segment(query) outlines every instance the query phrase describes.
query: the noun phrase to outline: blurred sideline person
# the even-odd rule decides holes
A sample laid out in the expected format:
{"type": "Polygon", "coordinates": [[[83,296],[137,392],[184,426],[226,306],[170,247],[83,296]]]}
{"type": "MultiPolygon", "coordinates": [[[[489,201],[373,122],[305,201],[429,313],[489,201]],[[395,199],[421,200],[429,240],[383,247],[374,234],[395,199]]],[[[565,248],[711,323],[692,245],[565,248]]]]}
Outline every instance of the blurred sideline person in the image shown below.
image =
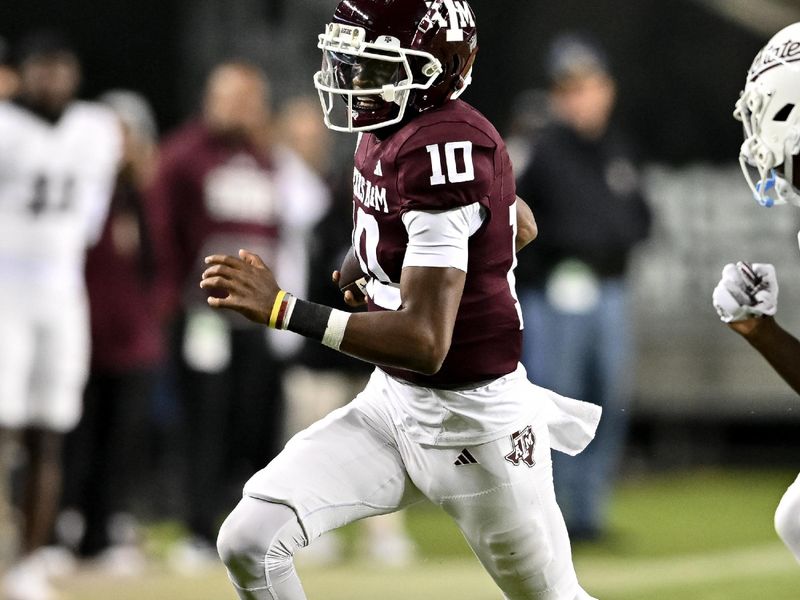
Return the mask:
{"type": "Polygon", "coordinates": [[[301,290],[307,282],[307,235],[328,207],[329,193],[323,182],[293,152],[275,144],[267,77],[258,67],[240,60],[217,65],[208,78],[201,118],[192,120],[165,139],[151,198],[156,214],[156,238],[163,261],[160,279],[161,310],[169,312],[171,306],[179,306],[173,351],[178,369],[177,386],[182,412],[186,475],[186,522],[191,538],[173,552],[174,566],[185,570],[216,560],[214,543],[222,515],[230,509],[247,474],[277,454],[283,442],[284,405],[281,385],[285,358],[300,349],[296,340],[282,339],[237,315],[214,312],[206,303],[206,294],[197,288],[196,277],[203,269],[203,257],[217,248],[234,253],[241,245],[256,248],[273,262],[301,290]]]}
{"type": "Polygon", "coordinates": [[[17,72],[11,63],[11,55],[10,48],[7,42],[4,38],[0,37],[0,100],[11,98],[16,94],[19,86],[19,77],[17,72]]]}
{"type": "MultiPolygon", "coordinates": [[[[0,574],[2,574],[14,558],[17,542],[16,529],[14,521],[14,511],[12,500],[11,479],[9,475],[14,465],[16,445],[9,440],[3,440],[3,434],[0,434],[0,574]]],[[[11,64],[10,47],[5,38],[0,37],[0,101],[9,99],[16,94],[19,82],[17,72],[11,64]]]]}
{"type": "MultiPolygon", "coordinates": [[[[15,447],[11,442],[5,443],[0,437],[0,574],[2,574],[14,557],[16,542],[16,530],[14,524],[14,510],[12,506],[10,473],[14,459],[15,447]]],[[[6,40],[0,36],[0,101],[5,100],[13,96],[16,92],[18,84],[18,77],[16,71],[10,64],[10,49],[6,40]]]]}
{"type": "Polygon", "coordinates": [[[527,167],[537,140],[538,136],[552,120],[550,113],[550,95],[548,90],[535,88],[522,91],[513,99],[510,120],[505,137],[510,158],[516,173],[523,173],[527,167]]]}
{"type": "MultiPolygon", "coordinates": [[[[243,249],[235,256],[217,254],[207,257],[200,287],[211,292],[209,306],[231,309],[275,330],[288,330],[376,365],[367,385],[355,399],[293,437],[278,456],[244,485],[244,497],[219,530],[218,549],[239,597],[244,600],[304,600],[306,596],[294,568],[293,554],[322,534],[361,519],[397,511],[427,497],[452,516],[482,564],[508,600],[588,600],[575,574],[568,535],[552,488],[551,446],[579,453],[593,437],[600,411],[593,405],[564,398],[529,383],[520,361],[522,325],[514,289],[515,252],[535,237],[535,220],[525,204],[517,199],[510,160],[497,130],[476,110],[458,98],[470,82],[478,46],[474,12],[466,0],[342,0],[318,41],[324,61],[313,82],[320,93],[326,125],[335,130],[358,132],[353,181],[353,258],[333,278],[343,285],[370,273],[366,286],[367,312],[347,312],[301,299],[280,288],[274,274],[257,255],[243,249]]],[[[344,293],[350,305],[359,304],[353,289],[344,293]]]]}
{"type": "Polygon", "coordinates": [[[319,102],[316,97],[306,96],[297,96],[289,99],[282,105],[276,120],[277,134],[278,140],[288,148],[295,152],[300,159],[323,180],[328,180],[332,169],[333,155],[333,139],[329,132],[319,120],[319,102]]]}
{"type": "Polygon", "coordinates": [[[517,278],[526,326],[535,333],[525,337],[524,362],[534,382],[562,394],[594,402],[604,409],[596,439],[586,451],[575,457],[553,455],[556,494],[573,541],[596,539],[604,534],[608,500],[625,443],[628,421],[632,343],[626,273],[631,250],[649,233],[650,213],[641,192],[636,156],[629,142],[612,119],[617,90],[604,52],[588,37],[567,32],[553,39],[546,58],[552,121],[535,134],[526,167],[518,179],[518,194],[530,202],[541,231],[534,250],[520,256],[517,278]]]}
{"type": "MultiPolygon", "coordinates": [[[[736,105],[734,116],[744,124],[745,139],[740,152],[740,162],[749,186],[759,204],[767,207],[788,203],[800,207],[800,23],[795,23],[778,32],[757,55],[748,73],[744,89],[736,105]]],[[[777,323],[774,317],[777,310],[778,282],[774,266],[770,264],[738,262],[725,265],[721,279],[713,293],[713,303],[722,321],[742,336],[762,355],[796,392],[800,395],[800,342],[777,323]]],[[[800,562],[800,475],[783,496],[775,515],[775,527],[780,537],[800,562]]]]}
{"type": "MultiPolygon", "coordinates": [[[[14,558],[17,539],[14,521],[14,511],[12,504],[10,479],[7,475],[11,470],[15,455],[15,445],[11,443],[3,443],[2,434],[0,434],[0,574],[14,558]]],[[[5,100],[15,95],[19,84],[19,78],[16,70],[11,63],[10,47],[4,38],[0,37],[0,101],[5,100]]]]}
{"type": "Polygon", "coordinates": [[[45,600],[53,596],[37,550],[49,542],[61,490],[61,451],[64,434],[74,428],[80,417],[82,395],[89,365],[89,321],[84,275],[85,252],[100,236],[108,208],[121,145],[118,125],[112,111],[95,104],[75,100],[81,75],[78,58],[67,42],[56,33],[40,32],[23,39],[18,50],[21,89],[13,101],[0,102],[0,331],[4,332],[0,352],[0,438],[18,437],[25,452],[22,504],[21,560],[6,574],[3,584],[5,596],[12,600],[45,600]]]}
{"type": "MultiPolygon", "coordinates": [[[[310,244],[308,299],[322,304],[337,306],[342,305],[341,292],[328,275],[339,268],[351,247],[352,211],[352,175],[345,169],[336,169],[346,177],[332,175],[332,163],[336,160],[332,151],[333,136],[319,117],[320,107],[318,97],[301,96],[289,100],[281,109],[278,120],[280,139],[297,153],[306,163],[331,185],[333,200],[329,209],[313,231],[310,244]]],[[[287,373],[284,383],[287,397],[287,436],[293,435],[350,401],[366,384],[371,370],[369,365],[313,343],[305,343],[301,354],[287,373]]],[[[364,521],[357,544],[360,551],[373,561],[390,566],[403,566],[413,558],[414,544],[404,530],[405,513],[397,512],[364,521]]],[[[299,557],[304,563],[327,564],[338,562],[344,558],[340,538],[332,532],[314,541],[299,557]]]]}
{"type": "Polygon", "coordinates": [[[68,509],[58,521],[68,528],[70,517],[78,517],[83,526],[77,550],[82,558],[102,558],[107,567],[132,571],[142,566],[143,558],[137,546],[132,516],[134,491],[142,487],[148,455],[148,418],[157,369],[163,354],[161,324],[156,310],[155,281],[158,258],[155,253],[147,194],[154,175],[157,145],[156,121],[149,103],[136,92],[115,89],[98,100],[112,109],[118,118],[123,138],[123,155],[117,175],[108,218],[99,241],[87,255],[86,276],[89,296],[92,348],[90,373],[84,397],[84,410],[79,426],[67,437],[64,506],[68,509]]]}

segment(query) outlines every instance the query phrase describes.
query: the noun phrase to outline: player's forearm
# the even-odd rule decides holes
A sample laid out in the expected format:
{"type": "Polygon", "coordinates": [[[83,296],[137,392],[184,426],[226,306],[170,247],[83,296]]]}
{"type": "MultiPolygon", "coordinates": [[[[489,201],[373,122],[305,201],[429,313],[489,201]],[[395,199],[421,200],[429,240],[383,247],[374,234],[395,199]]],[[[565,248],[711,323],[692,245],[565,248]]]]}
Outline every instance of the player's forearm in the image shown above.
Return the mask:
{"type": "Polygon", "coordinates": [[[408,267],[403,268],[400,285],[402,305],[398,311],[384,311],[354,314],[350,318],[341,350],[349,354],[377,364],[397,367],[427,374],[438,372],[449,350],[467,273],[456,268],[408,267]]]}
{"type": "Polygon", "coordinates": [[[297,299],[282,300],[275,313],[278,317],[269,325],[295,332],[320,341],[327,346],[374,364],[396,367],[426,374],[438,372],[449,350],[466,274],[454,268],[406,267],[403,271],[400,287],[403,306],[396,310],[352,314],[297,299]]]}
{"type": "Polygon", "coordinates": [[[331,348],[376,364],[387,365],[429,374],[439,371],[449,349],[467,273],[456,268],[408,267],[403,269],[400,286],[402,305],[399,310],[352,314],[296,298],[279,287],[270,270],[257,255],[241,249],[238,257],[213,255],[204,259],[208,267],[203,273],[200,286],[211,293],[207,303],[214,308],[227,308],[238,312],[251,320],[279,330],[288,330],[318,341],[331,348]]]}
{"type": "Polygon", "coordinates": [[[426,374],[436,373],[440,368],[449,349],[452,335],[452,327],[448,328],[443,321],[435,322],[421,317],[412,310],[385,311],[353,314],[302,300],[280,292],[270,316],[264,319],[270,327],[288,330],[318,341],[328,347],[374,364],[396,367],[426,374]]]}
{"type": "Polygon", "coordinates": [[[449,349],[452,334],[432,324],[422,324],[416,317],[405,311],[393,311],[352,314],[349,320],[340,350],[347,354],[374,364],[396,367],[426,374],[434,374],[440,369],[449,349]]]}
{"type": "Polygon", "coordinates": [[[765,317],[758,320],[758,326],[754,327],[747,333],[742,333],[743,337],[765,358],[776,371],[796,392],[800,395],[800,342],[785,330],[771,317],[765,317]]]}

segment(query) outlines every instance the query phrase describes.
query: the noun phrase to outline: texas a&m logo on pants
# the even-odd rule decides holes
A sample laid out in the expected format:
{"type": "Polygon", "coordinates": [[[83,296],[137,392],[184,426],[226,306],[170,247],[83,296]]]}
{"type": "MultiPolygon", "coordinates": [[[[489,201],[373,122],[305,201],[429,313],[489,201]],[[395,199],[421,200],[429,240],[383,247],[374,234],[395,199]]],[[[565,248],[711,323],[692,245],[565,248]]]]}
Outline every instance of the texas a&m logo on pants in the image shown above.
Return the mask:
{"type": "Polygon", "coordinates": [[[533,467],[535,463],[533,456],[535,444],[535,438],[530,425],[522,430],[511,434],[512,452],[504,456],[505,460],[517,466],[522,462],[529,467],[533,467]]]}

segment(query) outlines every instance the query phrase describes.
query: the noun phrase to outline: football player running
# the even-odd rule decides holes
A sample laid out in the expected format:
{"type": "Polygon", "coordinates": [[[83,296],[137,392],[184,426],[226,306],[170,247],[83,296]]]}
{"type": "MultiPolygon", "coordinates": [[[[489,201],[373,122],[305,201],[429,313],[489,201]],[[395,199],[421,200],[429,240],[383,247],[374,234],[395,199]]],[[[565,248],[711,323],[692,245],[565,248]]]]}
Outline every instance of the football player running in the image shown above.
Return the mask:
{"type": "MultiPolygon", "coordinates": [[[[744,123],[745,140],[740,153],[740,162],[749,186],[758,202],[764,206],[790,203],[800,207],[800,23],[795,23],[778,32],[757,55],[748,73],[745,87],[736,105],[735,117],[744,123]]],[[[743,337],[763,356],[796,392],[800,394],[800,342],[777,323],[774,318],[777,309],[778,283],[774,267],[770,264],[740,262],[724,266],[722,277],[713,294],[713,303],[722,320],[743,337]]],[[[800,476],[782,498],[775,515],[775,527],[780,537],[800,562],[800,476]]]]}
{"type": "Polygon", "coordinates": [[[251,600],[302,600],[306,598],[292,563],[292,553],[327,531],[365,517],[396,511],[426,497],[443,508],[457,523],[474,552],[508,600],[586,600],[591,597],[580,587],[573,566],[569,539],[553,490],[550,449],[577,454],[591,441],[599,419],[599,407],[561,397],[530,383],[519,363],[522,326],[514,285],[515,249],[534,236],[534,217],[515,196],[514,178],[505,145],[491,123],[459,97],[469,83],[478,44],[474,13],[465,0],[342,0],[319,40],[324,62],[314,81],[322,102],[325,123],[334,130],[358,132],[353,184],[353,245],[367,281],[368,311],[353,314],[304,301],[282,290],[261,258],[242,250],[238,257],[210,256],[200,285],[211,292],[210,306],[233,309],[258,322],[313,338],[329,347],[378,365],[365,389],[353,401],[295,436],[276,459],[246,482],[243,499],[221,527],[217,546],[240,598],[251,600]],[[527,235],[516,240],[518,212],[527,235]]]}

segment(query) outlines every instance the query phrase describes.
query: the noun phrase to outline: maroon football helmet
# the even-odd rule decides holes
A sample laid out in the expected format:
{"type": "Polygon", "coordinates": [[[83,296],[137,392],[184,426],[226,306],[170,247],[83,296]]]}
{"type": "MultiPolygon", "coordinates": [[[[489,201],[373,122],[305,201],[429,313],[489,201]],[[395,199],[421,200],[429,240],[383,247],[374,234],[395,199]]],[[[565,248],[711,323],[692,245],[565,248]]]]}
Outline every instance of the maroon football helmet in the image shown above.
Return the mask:
{"type": "Polygon", "coordinates": [[[467,0],[342,0],[335,10],[332,21],[320,36],[318,46],[323,52],[322,68],[314,77],[314,83],[319,93],[327,127],[339,131],[367,131],[397,123],[405,118],[407,108],[418,113],[437,107],[461,94],[470,82],[472,66],[477,52],[477,33],[474,14],[467,0]]]}

